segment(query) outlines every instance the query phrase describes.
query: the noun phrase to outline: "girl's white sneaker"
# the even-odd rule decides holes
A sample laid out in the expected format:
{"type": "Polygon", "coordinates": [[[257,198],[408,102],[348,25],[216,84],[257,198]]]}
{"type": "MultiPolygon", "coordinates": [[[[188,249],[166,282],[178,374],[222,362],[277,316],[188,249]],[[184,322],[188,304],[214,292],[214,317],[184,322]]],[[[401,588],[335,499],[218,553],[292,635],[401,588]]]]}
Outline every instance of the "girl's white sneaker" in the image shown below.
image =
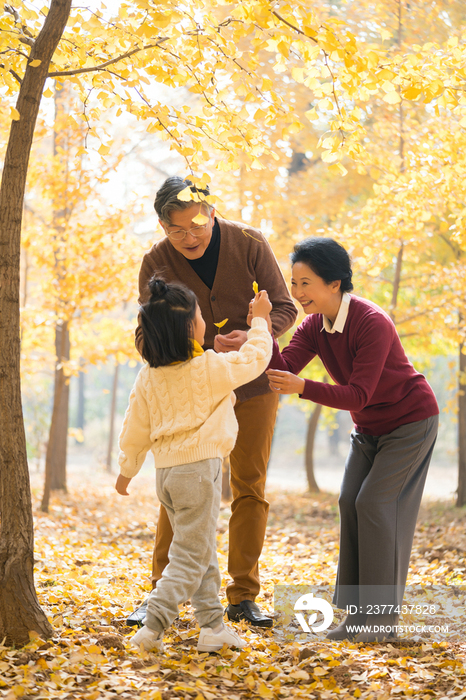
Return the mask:
{"type": "Polygon", "coordinates": [[[162,637],[162,633],[157,632],[144,625],[130,640],[130,643],[139,649],[148,652],[152,651],[163,652],[164,648],[162,637]]]}
{"type": "Polygon", "coordinates": [[[242,649],[247,643],[230,627],[223,622],[222,625],[217,631],[207,627],[201,628],[197,648],[198,651],[203,652],[212,652],[221,650],[224,644],[230,647],[235,647],[242,649]]]}

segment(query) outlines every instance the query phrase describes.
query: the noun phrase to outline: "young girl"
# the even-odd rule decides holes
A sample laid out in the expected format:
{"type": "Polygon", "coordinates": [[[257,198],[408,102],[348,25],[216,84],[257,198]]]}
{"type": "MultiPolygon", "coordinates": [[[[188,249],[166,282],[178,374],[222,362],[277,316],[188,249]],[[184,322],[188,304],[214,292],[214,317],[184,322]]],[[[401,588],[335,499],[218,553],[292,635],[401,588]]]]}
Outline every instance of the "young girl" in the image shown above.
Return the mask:
{"type": "Polygon", "coordinates": [[[160,502],[166,508],[174,534],[169,553],[169,563],[149,598],[145,624],[130,641],[145,650],[163,650],[162,635],[178,615],[178,606],[190,599],[201,630],[197,649],[202,652],[217,651],[225,645],[242,648],[245,643],[232,629],[223,623],[223,609],[218,596],[221,581],[216,552],[216,524],[220,508],[222,459],[233,449],[238,429],[233,407],[235,402],[233,390],[259,376],[266,368],[271,356],[272,340],[265,320],[272,307],[265,291],[259,292],[252,303],[253,318],[247,340],[239,351],[218,354],[212,350],[203,351],[205,325],[195,294],[181,284],[168,284],[154,276],[149,283],[151,299],[139,309],[143,338],[142,356],[147,363],[139,373],[132,391],[119,440],[120,452],[119,458],[120,472],[116,484],[117,493],[128,495],[127,486],[140,469],[150,448],[154,456],[156,471],[156,491],[160,502]]]}

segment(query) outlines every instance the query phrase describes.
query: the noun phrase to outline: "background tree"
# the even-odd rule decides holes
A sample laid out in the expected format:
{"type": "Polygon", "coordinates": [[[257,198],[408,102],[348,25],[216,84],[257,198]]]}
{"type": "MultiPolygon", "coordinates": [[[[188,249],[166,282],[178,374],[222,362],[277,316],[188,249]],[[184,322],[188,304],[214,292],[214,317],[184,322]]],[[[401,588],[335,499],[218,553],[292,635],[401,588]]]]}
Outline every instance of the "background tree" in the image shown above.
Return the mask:
{"type": "MultiPolygon", "coordinates": [[[[50,489],[66,489],[66,463],[68,428],[69,384],[71,351],[74,355],[73,371],[76,371],[76,356],[80,353],[81,366],[85,358],[84,349],[77,349],[70,332],[84,320],[88,321],[97,314],[107,313],[137,296],[137,272],[142,250],[127,232],[130,207],[123,211],[117,207],[106,204],[99,193],[110,172],[117,167],[123,153],[121,143],[116,156],[100,162],[97,172],[84,153],[85,125],[77,123],[70,115],[73,96],[61,87],[55,94],[55,116],[52,134],[53,154],[48,157],[44,146],[46,130],[37,150],[33,155],[29,181],[28,208],[33,213],[31,226],[23,232],[23,249],[28,251],[30,265],[37,267],[42,301],[40,311],[46,313],[55,330],[55,373],[53,406],[46,457],[46,477],[42,509],[47,511],[50,489]]],[[[127,336],[127,354],[133,355],[132,338],[127,336]]],[[[35,351],[35,344],[31,343],[30,351],[35,351]]],[[[32,333],[34,325],[24,332],[32,333]]]]}

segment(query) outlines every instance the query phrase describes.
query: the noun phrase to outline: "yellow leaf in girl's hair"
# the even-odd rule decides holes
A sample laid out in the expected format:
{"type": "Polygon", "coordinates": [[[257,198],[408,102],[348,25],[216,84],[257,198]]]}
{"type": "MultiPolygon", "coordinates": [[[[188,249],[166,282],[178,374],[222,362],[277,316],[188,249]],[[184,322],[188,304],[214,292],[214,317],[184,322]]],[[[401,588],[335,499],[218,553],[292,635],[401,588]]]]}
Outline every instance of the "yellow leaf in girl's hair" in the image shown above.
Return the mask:
{"type": "Polygon", "coordinates": [[[222,321],[218,323],[214,323],[214,325],[220,329],[221,328],[228,322],[228,318],[227,318],[222,321]]]}
{"type": "Polygon", "coordinates": [[[252,285],[254,293],[255,294],[257,294],[259,290],[258,285],[258,284],[255,280],[252,285]]]}

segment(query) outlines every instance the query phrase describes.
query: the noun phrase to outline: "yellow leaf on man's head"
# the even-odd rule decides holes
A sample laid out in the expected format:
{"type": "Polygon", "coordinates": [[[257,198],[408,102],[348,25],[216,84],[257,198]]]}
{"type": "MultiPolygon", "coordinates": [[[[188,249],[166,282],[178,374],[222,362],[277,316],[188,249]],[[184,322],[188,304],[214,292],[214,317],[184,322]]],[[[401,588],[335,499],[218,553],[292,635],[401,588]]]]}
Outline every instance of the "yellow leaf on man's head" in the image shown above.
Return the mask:
{"type": "Polygon", "coordinates": [[[228,318],[227,318],[222,321],[218,323],[214,323],[214,325],[220,329],[221,328],[228,322],[228,318]]]}
{"type": "Polygon", "coordinates": [[[192,219],[192,223],[196,224],[201,226],[207,224],[210,218],[206,216],[200,212],[192,219]]]}
{"type": "Polygon", "coordinates": [[[14,107],[10,107],[10,115],[12,120],[15,121],[19,121],[20,119],[20,113],[14,107]]]}
{"type": "Polygon", "coordinates": [[[36,59],[32,61],[28,64],[32,67],[36,67],[39,66],[42,62],[41,60],[37,59],[36,59]]]}
{"type": "Polygon", "coordinates": [[[188,186],[182,190],[177,194],[177,198],[181,201],[187,202],[192,200],[193,198],[193,194],[190,186],[188,186]]]}
{"type": "Polygon", "coordinates": [[[257,281],[253,281],[252,287],[253,287],[254,294],[257,294],[259,290],[257,281]]]}

